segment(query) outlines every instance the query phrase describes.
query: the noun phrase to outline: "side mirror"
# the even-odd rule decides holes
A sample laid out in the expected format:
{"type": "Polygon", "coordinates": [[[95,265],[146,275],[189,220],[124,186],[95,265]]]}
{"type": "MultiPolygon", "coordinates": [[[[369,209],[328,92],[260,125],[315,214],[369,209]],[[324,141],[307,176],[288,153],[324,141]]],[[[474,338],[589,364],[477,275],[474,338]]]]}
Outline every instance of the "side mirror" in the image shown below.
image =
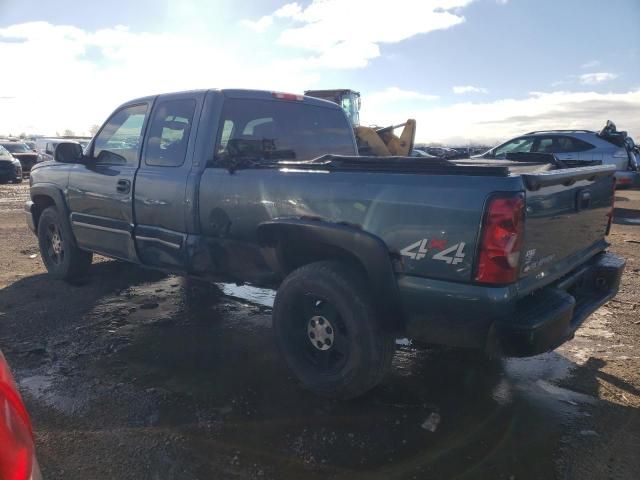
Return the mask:
{"type": "Polygon", "coordinates": [[[83,153],[82,148],[80,144],[75,142],[62,142],[57,145],[55,149],[54,158],[55,161],[63,163],[77,163],[81,161],[83,157],[83,153]]]}

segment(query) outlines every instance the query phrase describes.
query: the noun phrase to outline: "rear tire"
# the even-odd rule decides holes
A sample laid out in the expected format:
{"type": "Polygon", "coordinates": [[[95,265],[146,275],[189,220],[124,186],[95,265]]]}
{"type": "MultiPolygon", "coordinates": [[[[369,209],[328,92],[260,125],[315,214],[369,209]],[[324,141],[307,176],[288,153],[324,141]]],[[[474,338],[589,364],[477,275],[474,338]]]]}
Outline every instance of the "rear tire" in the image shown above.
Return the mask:
{"type": "Polygon", "coordinates": [[[70,227],[61,217],[55,207],[48,207],[41,213],[38,225],[38,239],[41,256],[49,274],[56,278],[71,282],[79,279],[85,276],[92,262],[92,253],[81,250],[74,244],[70,227]]]}
{"type": "Polygon", "coordinates": [[[374,303],[366,290],[365,283],[356,270],[337,262],[324,261],[301,266],[289,275],[279,288],[275,299],[273,313],[273,325],[278,344],[289,366],[304,387],[319,395],[339,399],[349,399],[362,395],[378,384],[389,369],[395,350],[395,337],[385,330],[376,314],[374,303]]]}

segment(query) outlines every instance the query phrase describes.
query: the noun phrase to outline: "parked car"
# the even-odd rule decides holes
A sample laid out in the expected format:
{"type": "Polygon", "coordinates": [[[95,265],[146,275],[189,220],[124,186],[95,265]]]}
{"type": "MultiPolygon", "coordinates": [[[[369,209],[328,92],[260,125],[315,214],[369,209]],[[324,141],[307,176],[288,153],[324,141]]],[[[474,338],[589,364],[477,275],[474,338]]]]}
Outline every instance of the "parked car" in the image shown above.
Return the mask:
{"type": "Polygon", "coordinates": [[[18,141],[0,141],[0,144],[7,150],[17,159],[18,159],[21,165],[23,173],[29,172],[37,160],[37,154],[32,151],[26,144],[18,141]]]}
{"type": "Polygon", "coordinates": [[[560,160],[571,166],[584,166],[602,164],[616,166],[616,171],[615,175],[618,186],[640,185],[640,175],[635,157],[630,149],[625,145],[626,132],[617,132],[614,123],[608,122],[606,127],[600,132],[587,130],[560,130],[534,131],[508,141],[493,148],[481,155],[472,157],[488,159],[505,158],[508,153],[553,153],[560,160]]]}
{"type": "Polygon", "coordinates": [[[458,153],[457,154],[457,158],[465,159],[470,157],[471,148],[469,147],[452,147],[451,150],[453,150],[458,153]]]}
{"type": "Polygon", "coordinates": [[[434,156],[427,153],[423,150],[419,149],[413,149],[411,153],[412,158],[413,157],[430,158],[438,158],[434,156]]]}
{"type": "Polygon", "coordinates": [[[439,158],[448,159],[453,159],[464,158],[464,156],[454,149],[446,147],[423,147],[422,150],[431,155],[439,158]]]}
{"type": "Polygon", "coordinates": [[[36,233],[44,265],[53,278],[71,280],[87,274],[94,252],[149,267],[211,281],[242,282],[277,290],[273,312],[274,335],[285,358],[300,383],[316,393],[335,398],[352,398],[376,386],[390,366],[398,336],[449,346],[473,348],[507,355],[530,356],[553,349],[572,337],[585,318],[617,293],[625,261],[606,250],[613,209],[614,167],[561,168],[548,162],[416,162],[416,158],[359,156],[352,126],[341,107],[328,101],[291,94],[241,90],[209,90],[160,95],[133,100],[117,108],[84,151],[75,143],[58,144],[54,162],[37,164],[31,174],[30,200],[25,205],[27,224],[36,233]]]}
{"type": "Polygon", "coordinates": [[[35,148],[36,143],[35,141],[25,140],[22,142],[30,149],[35,152],[36,151],[35,148]]]}
{"type": "Polygon", "coordinates": [[[20,162],[6,149],[0,144],[0,183],[11,181],[15,183],[21,183],[23,178],[22,169],[20,162]]]}
{"type": "Polygon", "coordinates": [[[79,138],[65,137],[67,138],[55,138],[42,138],[37,140],[36,142],[37,162],[53,161],[55,150],[58,144],[66,142],[74,142],[79,144],[84,149],[89,143],[87,139],[83,137],[79,138]]]}
{"type": "Polygon", "coordinates": [[[41,476],[35,452],[34,438],[30,418],[21,397],[6,360],[0,350],[0,479],[31,480],[40,480],[41,476]]]}

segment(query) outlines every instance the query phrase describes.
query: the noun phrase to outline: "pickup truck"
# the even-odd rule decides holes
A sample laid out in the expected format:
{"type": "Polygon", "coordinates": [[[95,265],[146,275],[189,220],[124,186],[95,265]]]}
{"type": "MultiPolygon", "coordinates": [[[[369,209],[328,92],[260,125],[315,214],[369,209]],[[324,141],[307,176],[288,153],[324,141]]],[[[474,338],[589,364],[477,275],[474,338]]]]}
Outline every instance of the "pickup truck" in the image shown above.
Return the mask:
{"type": "Polygon", "coordinates": [[[57,145],[54,161],[37,164],[31,172],[30,199],[25,206],[28,225],[37,235],[43,262],[52,277],[72,281],[87,274],[94,253],[206,281],[246,283],[277,290],[272,316],[276,340],[290,368],[305,387],[321,395],[341,399],[359,396],[379,383],[390,366],[398,335],[424,343],[478,349],[507,356],[529,356],[552,350],[570,338],[587,316],[617,293],[625,261],[606,251],[613,210],[615,166],[562,168],[549,162],[516,160],[455,160],[359,156],[351,125],[340,107],[327,101],[299,95],[247,90],[206,90],[152,96],[127,102],[115,111],[84,150],[70,141],[57,145]]]}

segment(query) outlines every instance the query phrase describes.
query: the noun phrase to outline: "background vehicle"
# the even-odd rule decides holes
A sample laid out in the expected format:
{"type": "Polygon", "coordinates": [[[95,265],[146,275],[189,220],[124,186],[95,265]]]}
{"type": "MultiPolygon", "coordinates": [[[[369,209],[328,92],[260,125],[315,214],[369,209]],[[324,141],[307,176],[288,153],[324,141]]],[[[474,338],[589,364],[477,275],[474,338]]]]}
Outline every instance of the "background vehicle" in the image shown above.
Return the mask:
{"type": "Polygon", "coordinates": [[[330,101],[342,107],[353,127],[358,146],[358,150],[361,155],[388,156],[404,156],[409,155],[413,148],[415,138],[416,124],[415,120],[410,119],[401,124],[387,127],[365,127],[360,125],[359,112],[361,105],[360,93],[349,89],[336,89],[332,90],[311,90],[305,91],[305,95],[330,101]],[[395,135],[394,130],[403,127],[400,137],[395,135]]]}
{"type": "Polygon", "coordinates": [[[613,124],[608,122],[607,126],[600,132],[585,130],[561,130],[535,131],[508,141],[474,158],[496,159],[503,158],[509,153],[552,153],[569,166],[581,166],[603,164],[616,166],[615,177],[619,186],[640,185],[640,174],[633,155],[625,143],[626,133],[620,135],[613,124]]]}
{"type": "Polygon", "coordinates": [[[0,141],[0,144],[14,156],[20,162],[23,173],[29,172],[37,160],[37,154],[32,151],[26,144],[16,141],[0,141]]]}
{"type": "Polygon", "coordinates": [[[560,169],[544,155],[541,161],[426,161],[412,157],[359,157],[352,127],[342,109],[331,102],[295,95],[247,90],[211,90],[170,94],[133,100],[117,109],[83,152],[78,143],[61,143],[55,150],[56,161],[37,165],[32,172],[31,199],[25,206],[28,225],[37,235],[44,264],[53,277],[70,280],[86,275],[95,253],[210,281],[243,282],[277,290],[273,313],[275,336],[290,367],[304,386],[323,395],[342,399],[360,395],[376,385],[390,366],[398,334],[424,342],[528,356],[552,349],[569,339],[587,316],[616,294],[625,262],[606,251],[613,206],[613,166],[560,169]]]}
{"type": "Polygon", "coordinates": [[[83,149],[88,145],[90,138],[88,137],[57,137],[55,138],[42,138],[37,140],[35,144],[35,149],[37,153],[37,162],[52,161],[54,158],[55,150],[58,144],[66,142],[77,142],[83,149]]]}
{"type": "Polygon", "coordinates": [[[423,146],[420,148],[427,153],[433,156],[444,159],[457,159],[468,158],[468,155],[460,152],[452,148],[444,147],[423,146]]]}
{"type": "Polygon", "coordinates": [[[23,480],[39,480],[41,476],[35,453],[34,440],[30,418],[22,400],[5,358],[0,350],[0,479],[23,480]]]}
{"type": "Polygon", "coordinates": [[[30,149],[35,152],[36,144],[36,142],[35,141],[25,140],[22,142],[30,149]]]}
{"type": "Polygon", "coordinates": [[[413,149],[410,156],[414,157],[431,158],[438,158],[434,156],[427,153],[423,150],[419,149],[413,149]]]}
{"type": "Polygon", "coordinates": [[[0,144],[0,182],[12,181],[16,183],[22,182],[22,168],[20,162],[6,149],[0,144]]]}

